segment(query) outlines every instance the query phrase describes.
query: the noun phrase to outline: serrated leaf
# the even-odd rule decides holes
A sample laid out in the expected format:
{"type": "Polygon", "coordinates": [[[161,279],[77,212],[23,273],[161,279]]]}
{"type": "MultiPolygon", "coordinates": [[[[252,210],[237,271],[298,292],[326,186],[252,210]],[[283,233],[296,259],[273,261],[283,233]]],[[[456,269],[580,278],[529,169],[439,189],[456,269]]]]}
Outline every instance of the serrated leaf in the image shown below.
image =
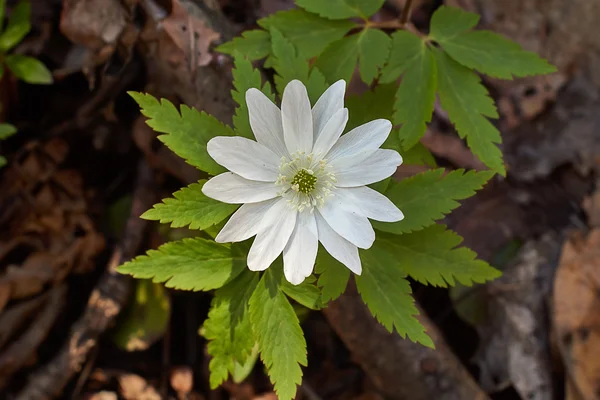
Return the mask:
{"type": "Polygon", "coordinates": [[[437,165],[436,161],[433,155],[422,143],[417,143],[408,150],[397,150],[401,155],[403,159],[403,165],[416,165],[425,166],[436,167],[437,165]]]}
{"type": "Polygon", "coordinates": [[[459,34],[450,39],[439,41],[446,53],[461,64],[469,68],[475,69],[482,73],[501,79],[513,79],[513,75],[519,77],[556,72],[556,68],[540,57],[536,53],[523,50],[520,45],[490,31],[472,31],[459,34]]]}
{"type": "Polygon", "coordinates": [[[232,40],[217,47],[215,50],[232,56],[237,52],[244,56],[251,61],[258,60],[266,57],[270,54],[271,46],[270,36],[268,32],[260,29],[244,31],[241,36],[236,37],[232,40]]]}
{"type": "Polygon", "coordinates": [[[421,283],[445,287],[449,285],[454,286],[457,281],[466,286],[470,286],[474,283],[482,283],[499,277],[501,273],[484,261],[476,259],[476,254],[470,249],[464,247],[456,248],[463,241],[460,236],[449,230],[443,225],[434,225],[419,231],[398,236],[383,234],[377,239],[394,251],[395,257],[394,263],[408,275],[421,283]]]}
{"type": "Polygon", "coordinates": [[[410,148],[416,144],[426,131],[427,124],[431,121],[435,99],[435,95],[437,83],[437,70],[434,56],[425,42],[413,34],[405,31],[398,31],[392,37],[392,49],[389,62],[382,72],[382,82],[389,82],[397,79],[399,75],[404,74],[395,96],[393,122],[402,126],[399,132],[399,137],[404,148],[410,148]]]}
{"type": "Polygon", "coordinates": [[[25,0],[21,0],[12,10],[6,29],[0,36],[0,52],[6,52],[21,42],[23,39],[29,32],[31,28],[30,21],[31,7],[29,1],[25,0]]]}
{"type": "Polygon", "coordinates": [[[303,82],[308,81],[309,69],[308,63],[300,58],[297,54],[293,44],[283,36],[281,32],[275,28],[271,28],[273,62],[273,66],[277,74],[274,79],[278,92],[283,93],[285,86],[292,80],[297,79],[303,82]]]}
{"type": "Polygon", "coordinates": [[[202,180],[197,183],[192,184],[178,191],[173,194],[174,198],[168,198],[157,204],[151,209],[142,214],[141,218],[160,221],[160,223],[171,223],[171,227],[176,228],[185,227],[189,225],[189,229],[194,229],[203,230],[222,221],[237,209],[238,205],[226,204],[207,197],[202,192],[202,187],[207,180],[202,180]]]}
{"type": "Polygon", "coordinates": [[[346,82],[350,82],[352,76],[357,64],[358,58],[358,43],[359,35],[355,34],[344,38],[330,45],[321,55],[317,60],[315,65],[322,73],[330,84],[335,82],[340,79],[344,79],[346,82]]]}
{"type": "Polygon", "coordinates": [[[471,29],[476,26],[480,18],[478,14],[468,12],[459,8],[446,6],[441,5],[435,12],[432,17],[430,25],[430,32],[429,37],[436,41],[448,40],[461,33],[471,29]]]}
{"type": "Polygon", "coordinates": [[[359,47],[359,70],[361,78],[365,83],[370,84],[378,76],[379,70],[386,62],[390,53],[391,39],[386,33],[378,29],[364,29],[359,35],[358,45],[359,47]]]}
{"type": "Polygon", "coordinates": [[[318,287],[314,283],[314,277],[309,277],[300,284],[298,285],[293,285],[283,278],[282,283],[282,289],[285,294],[300,304],[312,310],[319,310],[321,307],[321,293],[318,287]]]}
{"type": "Polygon", "coordinates": [[[217,243],[200,238],[188,238],[181,240],[164,244],[156,250],[149,250],[146,255],[139,256],[117,268],[120,273],[131,275],[136,278],[151,279],[155,282],[165,282],[165,286],[183,290],[203,291],[217,289],[234,278],[246,268],[246,255],[241,246],[236,244],[230,245],[217,243]]]}
{"type": "Polygon", "coordinates": [[[160,101],[148,94],[133,92],[128,92],[141,107],[141,113],[149,118],[146,122],[154,131],[164,134],[157,137],[175,153],[191,165],[210,174],[215,175],[226,171],[223,167],[217,164],[208,154],[206,146],[208,141],[215,136],[234,136],[235,134],[231,128],[223,124],[213,117],[203,112],[198,111],[185,105],[180,105],[181,114],[173,104],[165,98],[160,101]]]}
{"type": "Polygon", "coordinates": [[[216,292],[212,302],[208,317],[203,326],[203,335],[209,342],[206,348],[212,359],[209,364],[210,374],[210,385],[213,390],[224,381],[231,372],[232,376],[236,370],[236,363],[243,364],[250,357],[256,342],[252,329],[248,307],[249,301],[258,283],[258,274],[245,269],[239,276],[216,292]]]}
{"type": "Polygon", "coordinates": [[[322,247],[318,253],[315,269],[315,271],[319,276],[317,285],[320,287],[321,293],[321,302],[324,306],[330,301],[334,300],[344,293],[350,278],[350,270],[330,255],[322,247]]]}
{"type": "Polygon", "coordinates": [[[296,4],[308,11],[319,15],[325,18],[334,19],[343,19],[355,17],[360,17],[364,19],[367,19],[379,10],[383,4],[384,0],[329,0],[325,1],[319,0],[296,0],[296,4]]]}
{"type": "Polygon", "coordinates": [[[309,98],[313,106],[329,86],[323,74],[315,67],[313,67],[310,72],[310,73],[306,86],[309,98]]]}
{"type": "Polygon", "coordinates": [[[306,366],[307,362],[306,343],[299,321],[292,306],[280,287],[281,276],[270,267],[264,274],[250,300],[250,315],[253,328],[258,340],[261,357],[279,399],[286,400],[294,398],[297,388],[302,378],[302,372],[300,365],[306,366]]]}
{"type": "Polygon", "coordinates": [[[254,140],[255,138],[250,126],[248,110],[245,98],[246,92],[251,88],[258,88],[269,98],[273,101],[274,96],[271,90],[271,86],[268,82],[263,85],[261,75],[259,69],[254,69],[250,61],[242,56],[238,53],[234,53],[233,86],[232,97],[238,105],[233,120],[235,129],[238,135],[254,140]]]}
{"type": "Polygon", "coordinates": [[[163,337],[169,322],[171,310],[171,306],[170,299],[163,285],[154,283],[148,280],[136,280],[135,284],[134,299],[121,314],[120,318],[122,322],[118,325],[113,337],[115,344],[120,348],[127,351],[142,351],[147,349],[158,340],[163,337]]]}
{"type": "Polygon", "coordinates": [[[10,137],[16,133],[17,129],[14,125],[6,123],[0,123],[0,140],[4,140],[10,137]]]}
{"type": "Polygon", "coordinates": [[[266,30],[273,28],[278,29],[296,48],[300,56],[307,59],[317,56],[323,52],[327,46],[345,36],[356,24],[347,20],[335,21],[323,18],[301,9],[292,9],[294,10],[282,11],[271,15],[258,21],[258,24],[266,30]]]}
{"type": "Polygon", "coordinates": [[[7,66],[14,75],[25,82],[32,84],[49,84],[53,83],[53,78],[51,73],[43,63],[35,58],[18,54],[11,54],[4,59],[7,66]]]}
{"type": "Polygon", "coordinates": [[[403,220],[392,223],[385,223],[373,221],[373,225],[377,230],[398,234],[415,231],[433,224],[461,204],[457,201],[470,197],[486,183],[494,174],[490,171],[477,172],[473,171],[456,170],[444,175],[445,169],[437,169],[424,172],[396,183],[392,183],[385,194],[406,216],[403,220]]]}
{"type": "Polygon", "coordinates": [[[360,252],[363,269],[361,275],[355,277],[357,288],[363,300],[371,312],[390,333],[395,329],[401,337],[406,338],[432,348],[434,347],[433,341],[425,332],[424,328],[416,317],[420,313],[415,305],[410,285],[406,278],[406,274],[401,270],[396,262],[398,255],[393,243],[379,237],[370,249],[360,252]]]}
{"type": "Polygon", "coordinates": [[[394,97],[396,92],[396,84],[379,84],[371,91],[367,91],[360,95],[349,95],[346,100],[346,106],[349,111],[349,119],[346,130],[349,130],[366,123],[380,118],[390,120],[392,117],[394,97]]]}
{"type": "Polygon", "coordinates": [[[451,121],[455,126],[458,133],[462,138],[466,138],[468,146],[481,161],[493,170],[502,175],[506,174],[501,152],[496,144],[501,143],[500,131],[485,117],[498,118],[498,114],[493,100],[477,75],[472,71],[456,62],[440,50],[434,48],[434,53],[438,70],[438,92],[442,107],[446,110],[451,121]]]}

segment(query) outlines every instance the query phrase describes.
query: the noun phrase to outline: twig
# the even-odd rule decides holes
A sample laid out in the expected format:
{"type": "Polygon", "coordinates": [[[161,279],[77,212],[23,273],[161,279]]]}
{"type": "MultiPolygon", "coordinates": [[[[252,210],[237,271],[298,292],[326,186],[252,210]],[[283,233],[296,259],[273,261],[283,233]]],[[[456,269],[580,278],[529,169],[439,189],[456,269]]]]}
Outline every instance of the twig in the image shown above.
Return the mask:
{"type": "Polygon", "coordinates": [[[121,241],[114,251],[104,274],[90,295],[87,307],[83,315],[74,325],[67,341],[53,360],[30,376],[27,384],[17,398],[21,400],[49,400],[58,396],[72,377],[80,370],[89,352],[96,344],[99,337],[115,319],[126,302],[130,291],[131,281],[129,277],[116,272],[116,268],[122,263],[132,258],[140,245],[147,222],[138,217],[153,204],[155,195],[152,172],[143,160],[138,167],[138,176],[133,197],[132,209],[121,241]]]}
{"type": "Polygon", "coordinates": [[[373,318],[356,291],[356,287],[352,284],[348,288],[347,292],[324,309],[324,313],[333,328],[351,352],[354,359],[371,379],[375,386],[388,398],[394,400],[408,399],[415,400],[454,400],[458,399],[485,400],[490,399],[476,383],[445,343],[440,332],[423,313],[419,318],[437,347],[434,350],[402,338],[395,332],[391,334],[373,318]]]}
{"type": "Polygon", "coordinates": [[[399,20],[400,24],[401,28],[402,27],[409,21],[411,12],[412,10],[413,0],[406,0],[406,2],[399,20]]]}

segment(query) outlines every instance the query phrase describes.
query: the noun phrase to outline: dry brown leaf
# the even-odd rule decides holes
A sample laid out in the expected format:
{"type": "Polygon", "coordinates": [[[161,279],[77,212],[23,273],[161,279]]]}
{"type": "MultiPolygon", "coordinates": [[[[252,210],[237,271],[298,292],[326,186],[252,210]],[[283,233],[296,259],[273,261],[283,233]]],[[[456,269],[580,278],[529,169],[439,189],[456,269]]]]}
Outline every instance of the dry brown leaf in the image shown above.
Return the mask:
{"type": "Polygon", "coordinates": [[[157,391],[142,378],[138,375],[132,374],[123,374],[118,379],[120,386],[122,396],[127,400],[161,400],[161,398],[157,391]]]}
{"type": "Polygon", "coordinates": [[[576,236],[565,242],[558,270],[555,277],[553,303],[553,321],[557,344],[567,372],[567,400],[591,400],[599,398],[600,388],[600,359],[597,355],[600,350],[600,229],[594,229],[586,237],[576,236]]]}

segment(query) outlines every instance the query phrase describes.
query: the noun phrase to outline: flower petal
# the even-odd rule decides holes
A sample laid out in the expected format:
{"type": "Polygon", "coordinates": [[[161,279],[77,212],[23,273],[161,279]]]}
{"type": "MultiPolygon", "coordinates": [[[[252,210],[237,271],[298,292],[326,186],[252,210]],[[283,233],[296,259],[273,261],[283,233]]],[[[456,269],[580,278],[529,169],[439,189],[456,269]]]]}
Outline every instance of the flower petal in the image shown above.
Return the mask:
{"type": "Polygon", "coordinates": [[[261,229],[265,214],[276,202],[280,200],[279,198],[272,199],[256,203],[252,203],[244,204],[235,212],[224,226],[214,240],[219,243],[238,242],[243,241],[255,235],[261,229]]]}
{"type": "Polygon", "coordinates": [[[317,138],[313,147],[313,153],[316,153],[322,156],[325,156],[338,140],[340,137],[348,121],[348,108],[344,108],[335,113],[329,120],[323,128],[319,137],[317,138]]]}
{"type": "Polygon", "coordinates": [[[315,214],[318,231],[318,237],[323,246],[330,255],[343,264],[355,274],[360,275],[362,271],[361,261],[358,252],[358,248],[354,245],[335,232],[317,211],[315,214]]]}
{"type": "Polygon", "coordinates": [[[214,177],[205,183],[202,188],[202,192],[207,196],[216,200],[232,204],[255,203],[274,198],[278,196],[279,190],[275,184],[271,182],[264,182],[248,180],[230,172],[226,172],[214,177]]]}
{"type": "Polygon", "coordinates": [[[383,119],[378,119],[362,125],[352,130],[341,137],[326,156],[327,161],[335,169],[343,169],[349,165],[353,165],[363,160],[369,156],[383,144],[389,135],[392,125],[390,121],[383,119]]]}
{"type": "Polygon", "coordinates": [[[272,150],[278,157],[290,157],[284,141],[281,111],[268,97],[259,90],[255,88],[251,88],[246,93],[246,98],[249,114],[249,121],[253,132],[258,142],[272,150]]]}
{"type": "Polygon", "coordinates": [[[342,187],[354,187],[366,185],[380,181],[390,176],[395,172],[397,168],[402,162],[402,158],[395,150],[379,149],[361,162],[343,170],[337,171],[335,176],[337,181],[335,186],[342,187]]]}
{"type": "Polygon", "coordinates": [[[367,249],[371,247],[375,239],[375,233],[368,219],[362,213],[356,204],[341,195],[336,190],[333,197],[328,198],[324,205],[318,209],[321,215],[333,230],[350,242],[360,248],[367,249]]]}
{"type": "Polygon", "coordinates": [[[281,109],[285,144],[290,154],[300,151],[308,153],[312,152],[313,138],[313,125],[310,101],[305,86],[298,80],[293,80],[285,87],[283,95],[281,109]]]}
{"type": "Polygon", "coordinates": [[[298,217],[295,228],[286,246],[283,251],[284,271],[284,275],[289,282],[295,285],[302,283],[313,271],[318,249],[318,238],[317,227],[314,214],[306,211],[298,213],[298,217]]]}
{"type": "Polygon", "coordinates": [[[267,211],[261,224],[261,228],[257,234],[249,252],[247,261],[249,269],[253,271],[260,271],[264,270],[270,266],[283,250],[288,242],[295,226],[298,212],[289,207],[285,199],[280,199],[267,211]]]}
{"type": "Polygon", "coordinates": [[[336,194],[353,202],[361,211],[364,216],[370,219],[385,222],[394,222],[402,220],[404,217],[403,213],[397,208],[395,204],[382,194],[366,186],[346,188],[337,188],[336,194]]]}
{"type": "Polygon", "coordinates": [[[320,135],[322,130],[333,115],[343,108],[344,104],[344,98],[346,86],[346,82],[343,80],[339,80],[329,87],[321,96],[315,104],[312,110],[314,133],[314,142],[316,142],[320,135]]]}
{"type": "Polygon", "coordinates": [[[275,182],[279,173],[279,166],[280,158],[273,151],[259,143],[242,137],[215,137],[208,142],[207,147],[208,152],[213,159],[219,164],[231,171],[247,179],[258,181],[275,182]]]}

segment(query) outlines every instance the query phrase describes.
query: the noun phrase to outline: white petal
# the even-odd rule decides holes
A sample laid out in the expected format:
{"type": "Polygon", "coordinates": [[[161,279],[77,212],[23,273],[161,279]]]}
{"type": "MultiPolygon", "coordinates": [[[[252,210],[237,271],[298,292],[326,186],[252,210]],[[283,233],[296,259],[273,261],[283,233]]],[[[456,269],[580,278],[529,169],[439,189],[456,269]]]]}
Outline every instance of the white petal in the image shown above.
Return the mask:
{"type": "Polygon", "coordinates": [[[294,229],[298,212],[289,207],[287,200],[281,199],[276,203],[266,213],[262,222],[260,231],[258,232],[249,252],[247,261],[249,269],[253,271],[262,271],[269,267],[272,263],[281,253],[287,244],[294,229]]]}
{"type": "Polygon", "coordinates": [[[362,125],[352,130],[341,137],[325,157],[330,165],[336,169],[343,169],[350,165],[353,165],[363,160],[369,156],[383,144],[389,135],[392,125],[390,121],[382,119],[378,119],[362,125]]]}
{"type": "Polygon", "coordinates": [[[213,138],[208,142],[207,147],[208,152],[213,159],[219,164],[231,171],[247,179],[269,182],[275,182],[279,173],[279,168],[280,158],[273,151],[259,143],[242,137],[226,137],[222,136],[213,138]]]}
{"type": "Polygon", "coordinates": [[[219,243],[238,242],[243,241],[255,235],[261,229],[265,214],[280,198],[272,199],[256,203],[243,204],[231,217],[221,230],[214,240],[219,243]]]}
{"type": "Polygon", "coordinates": [[[311,275],[314,267],[318,249],[318,240],[317,227],[314,214],[306,211],[298,214],[296,226],[283,252],[284,270],[284,275],[289,282],[295,285],[302,283],[304,279],[311,275]]]}
{"type": "Polygon", "coordinates": [[[328,198],[323,206],[317,209],[332,229],[348,241],[360,248],[367,249],[371,247],[375,239],[375,233],[368,219],[362,213],[358,206],[334,190],[334,196],[328,198]]]}
{"type": "Polygon", "coordinates": [[[403,213],[385,196],[375,190],[365,186],[346,188],[337,188],[336,195],[346,198],[350,201],[354,202],[361,211],[364,216],[371,219],[384,222],[394,222],[402,220],[404,217],[403,213]]]}
{"type": "Polygon", "coordinates": [[[324,127],[319,137],[317,138],[313,147],[313,152],[325,156],[337,141],[340,137],[348,121],[348,110],[344,107],[331,117],[324,127]]]}
{"type": "Polygon", "coordinates": [[[320,135],[322,130],[332,116],[336,114],[339,110],[343,108],[346,83],[344,80],[339,80],[328,88],[320,97],[312,109],[314,133],[314,141],[316,142],[320,135]]]}
{"type": "Polygon", "coordinates": [[[270,149],[279,157],[289,157],[284,141],[281,111],[272,101],[259,90],[255,88],[251,88],[246,93],[246,100],[248,107],[250,124],[257,141],[270,149]]]}
{"type": "Polygon", "coordinates": [[[285,144],[290,154],[300,151],[308,153],[312,152],[313,138],[313,126],[310,102],[305,86],[299,80],[292,80],[286,87],[283,93],[281,110],[285,144]]]}
{"type": "Polygon", "coordinates": [[[358,248],[354,245],[335,232],[318,212],[315,213],[319,240],[330,255],[343,264],[353,272],[358,275],[360,275],[362,271],[361,261],[358,252],[358,248]]]}
{"type": "Polygon", "coordinates": [[[402,158],[395,150],[378,149],[363,161],[353,166],[340,171],[336,171],[336,186],[341,187],[354,187],[366,185],[380,181],[390,176],[395,172],[397,168],[402,162],[402,158]]]}
{"type": "Polygon", "coordinates": [[[278,196],[279,190],[275,184],[271,182],[264,182],[248,180],[230,172],[226,172],[215,177],[206,182],[202,188],[202,192],[209,197],[223,202],[232,204],[255,203],[274,198],[278,196]]]}

